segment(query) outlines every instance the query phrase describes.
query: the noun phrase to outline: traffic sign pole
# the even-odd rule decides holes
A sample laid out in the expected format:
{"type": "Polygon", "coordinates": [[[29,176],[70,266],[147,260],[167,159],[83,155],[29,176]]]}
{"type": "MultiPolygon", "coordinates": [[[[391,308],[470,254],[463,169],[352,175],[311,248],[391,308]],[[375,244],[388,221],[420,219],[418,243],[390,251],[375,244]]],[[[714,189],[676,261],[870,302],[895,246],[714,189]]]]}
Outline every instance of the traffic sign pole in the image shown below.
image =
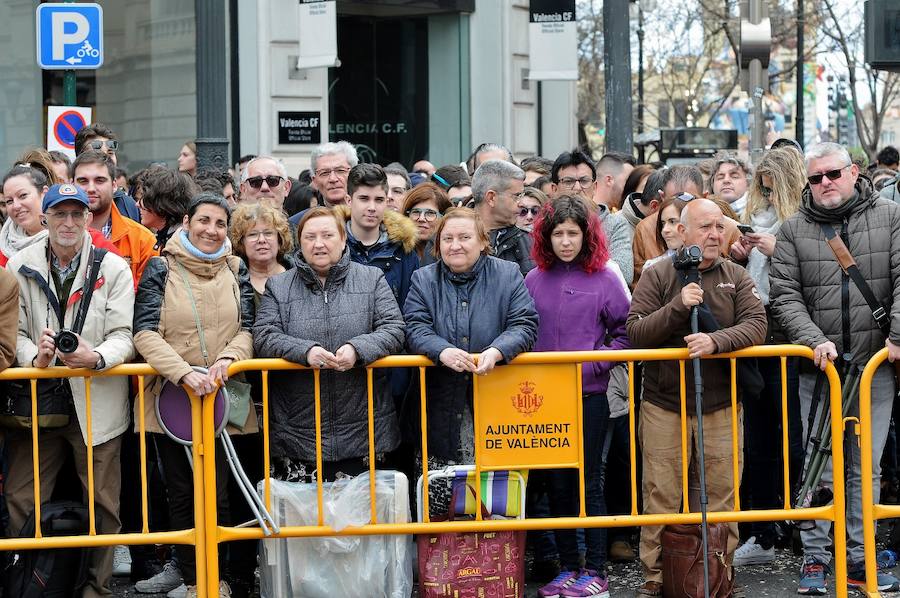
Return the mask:
{"type": "MultiPolygon", "coordinates": [[[[76,74],[74,70],[67,70],[64,72],[63,89],[63,105],[70,106],[76,105],[77,94],[76,87],[76,74]]],[[[73,3],[75,0],[63,0],[67,3],[73,3]]]]}

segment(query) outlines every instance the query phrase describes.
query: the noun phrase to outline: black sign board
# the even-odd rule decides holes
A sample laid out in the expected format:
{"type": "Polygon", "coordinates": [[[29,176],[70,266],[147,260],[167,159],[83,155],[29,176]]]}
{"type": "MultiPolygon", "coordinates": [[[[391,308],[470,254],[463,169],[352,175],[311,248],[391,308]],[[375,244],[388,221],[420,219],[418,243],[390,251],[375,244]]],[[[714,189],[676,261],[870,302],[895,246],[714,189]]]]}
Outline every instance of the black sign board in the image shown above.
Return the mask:
{"type": "Polygon", "coordinates": [[[298,144],[321,144],[321,112],[286,112],[278,111],[278,143],[283,145],[298,144]]]}
{"type": "Polygon", "coordinates": [[[869,0],[864,4],[865,26],[865,60],[872,68],[885,70],[900,71],[900,8],[895,0],[869,0]]]}
{"type": "Polygon", "coordinates": [[[567,22],[575,20],[576,0],[530,0],[529,6],[530,20],[531,23],[567,22]]]}

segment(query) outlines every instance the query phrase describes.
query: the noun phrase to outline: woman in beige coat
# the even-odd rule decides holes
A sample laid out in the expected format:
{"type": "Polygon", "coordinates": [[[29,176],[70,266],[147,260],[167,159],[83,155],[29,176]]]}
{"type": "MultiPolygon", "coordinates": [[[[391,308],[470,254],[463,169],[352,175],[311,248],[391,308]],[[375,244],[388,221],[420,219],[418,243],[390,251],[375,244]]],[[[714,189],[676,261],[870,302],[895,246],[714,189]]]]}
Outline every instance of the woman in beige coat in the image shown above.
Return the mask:
{"type": "MultiPolygon", "coordinates": [[[[154,433],[168,488],[170,523],[175,530],[193,527],[193,489],[192,470],[183,446],[166,436],[156,418],[155,401],[164,383],[168,381],[189,387],[198,395],[206,394],[227,381],[227,369],[232,362],[252,357],[253,291],[246,268],[231,252],[226,240],[230,211],[225,199],[213,193],[201,193],[192,200],[181,231],[169,240],[161,256],[150,261],[141,278],[135,303],[134,340],[136,348],[162,377],[147,377],[145,384],[145,418],[147,431],[154,433]],[[208,367],[208,375],[194,371],[193,366],[208,367]]],[[[176,546],[176,552],[188,598],[196,593],[195,555],[192,546],[176,546]]],[[[227,470],[222,451],[216,451],[217,502],[220,521],[228,523],[227,470]]],[[[245,424],[239,429],[229,426],[230,433],[250,433],[258,430],[255,410],[250,407],[245,424]]],[[[223,580],[220,594],[230,596],[230,590],[223,580]]]]}

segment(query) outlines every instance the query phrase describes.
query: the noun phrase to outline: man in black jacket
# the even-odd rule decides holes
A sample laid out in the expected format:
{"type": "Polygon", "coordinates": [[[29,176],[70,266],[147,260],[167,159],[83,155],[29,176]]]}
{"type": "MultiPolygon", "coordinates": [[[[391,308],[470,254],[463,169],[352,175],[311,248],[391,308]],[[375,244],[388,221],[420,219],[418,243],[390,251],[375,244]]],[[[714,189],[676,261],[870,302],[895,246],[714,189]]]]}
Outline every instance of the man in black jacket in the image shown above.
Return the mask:
{"type": "Polygon", "coordinates": [[[516,227],[516,218],[519,208],[518,204],[524,192],[525,173],[517,166],[504,160],[488,160],[480,165],[472,180],[472,192],[475,209],[488,231],[493,256],[517,263],[523,276],[535,266],[530,256],[532,241],[529,233],[516,227]]]}

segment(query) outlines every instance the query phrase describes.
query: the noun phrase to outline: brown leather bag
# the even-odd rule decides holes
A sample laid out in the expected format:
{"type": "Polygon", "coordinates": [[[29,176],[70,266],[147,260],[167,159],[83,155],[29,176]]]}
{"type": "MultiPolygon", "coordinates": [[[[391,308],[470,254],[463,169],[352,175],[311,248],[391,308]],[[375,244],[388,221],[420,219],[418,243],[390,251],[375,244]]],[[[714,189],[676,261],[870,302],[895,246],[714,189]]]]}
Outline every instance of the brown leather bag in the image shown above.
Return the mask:
{"type": "MultiPolygon", "coordinates": [[[[702,538],[700,525],[667,525],[663,532],[661,542],[662,556],[663,598],[702,598],[704,594],[704,572],[702,552],[702,538]]],[[[724,523],[709,523],[708,539],[710,598],[728,598],[732,596],[734,584],[733,569],[727,562],[728,525],[724,523]]]]}

